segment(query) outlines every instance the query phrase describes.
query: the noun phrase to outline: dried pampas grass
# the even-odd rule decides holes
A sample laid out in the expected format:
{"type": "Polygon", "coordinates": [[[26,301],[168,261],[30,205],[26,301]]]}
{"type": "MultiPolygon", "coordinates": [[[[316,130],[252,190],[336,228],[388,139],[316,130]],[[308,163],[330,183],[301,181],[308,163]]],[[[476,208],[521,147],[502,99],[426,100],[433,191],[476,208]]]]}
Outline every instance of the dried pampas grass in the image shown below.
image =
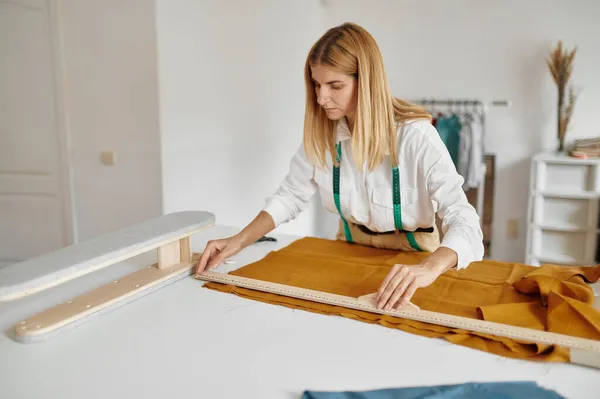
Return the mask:
{"type": "Polygon", "coordinates": [[[559,142],[559,151],[564,151],[564,144],[565,136],[571,120],[577,96],[572,87],[567,87],[573,72],[574,62],[574,58],[577,51],[577,47],[570,51],[564,50],[562,41],[559,41],[555,49],[551,52],[550,56],[547,60],[547,64],[554,81],[557,84],[558,96],[557,134],[559,142]],[[568,88],[568,94],[567,101],[565,104],[565,96],[568,88]]]}

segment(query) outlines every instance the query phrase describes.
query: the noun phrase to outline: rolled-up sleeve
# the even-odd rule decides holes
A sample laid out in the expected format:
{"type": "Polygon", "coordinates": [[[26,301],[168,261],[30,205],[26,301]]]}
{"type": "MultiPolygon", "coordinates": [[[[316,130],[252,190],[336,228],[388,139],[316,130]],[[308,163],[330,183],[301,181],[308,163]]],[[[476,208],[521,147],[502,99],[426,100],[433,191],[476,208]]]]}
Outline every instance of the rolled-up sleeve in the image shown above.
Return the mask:
{"type": "Polygon", "coordinates": [[[302,143],[290,161],[289,170],[287,174],[274,194],[267,198],[263,211],[267,212],[273,219],[276,227],[282,224],[297,218],[299,214],[307,208],[317,189],[317,185],[314,180],[314,167],[308,160],[305,153],[303,144],[302,143]]]}
{"type": "Polygon", "coordinates": [[[464,181],[463,177],[458,173],[449,153],[434,126],[430,124],[419,137],[418,156],[419,168],[425,179],[430,198],[438,204],[438,214],[442,221],[442,229],[443,237],[441,246],[454,250],[458,256],[457,269],[466,268],[471,262],[482,260],[484,255],[483,236],[480,224],[480,218],[475,209],[468,201],[462,186],[464,181]]]}

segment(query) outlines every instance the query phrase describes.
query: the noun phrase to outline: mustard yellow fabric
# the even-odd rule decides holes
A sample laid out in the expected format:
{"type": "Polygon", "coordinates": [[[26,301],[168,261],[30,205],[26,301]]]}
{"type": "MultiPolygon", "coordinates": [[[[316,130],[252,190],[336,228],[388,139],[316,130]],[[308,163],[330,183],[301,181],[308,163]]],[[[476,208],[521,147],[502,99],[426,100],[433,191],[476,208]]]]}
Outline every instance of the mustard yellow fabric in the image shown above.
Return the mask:
{"type": "MultiPolygon", "coordinates": [[[[438,278],[431,286],[417,290],[411,301],[422,309],[593,339],[600,339],[600,312],[592,307],[593,292],[586,282],[596,282],[600,276],[600,267],[570,267],[547,265],[539,268],[522,264],[493,261],[473,262],[467,269],[449,271],[438,278]]],[[[297,241],[231,273],[235,275],[348,296],[357,297],[377,291],[386,274],[395,263],[415,265],[429,254],[417,252],[401,252],[332,240],[307,237],[297,241]]],[[[336,315],[370,323],[375,323],[432,338],[442,338],[452,343],[508,357],[557,362],[569,361],[568,351],[561,347],[531,343],[485,334],[317,303],[215,283],[207,283],[205,287],[264,302],[330,315],[336,315]]]]}

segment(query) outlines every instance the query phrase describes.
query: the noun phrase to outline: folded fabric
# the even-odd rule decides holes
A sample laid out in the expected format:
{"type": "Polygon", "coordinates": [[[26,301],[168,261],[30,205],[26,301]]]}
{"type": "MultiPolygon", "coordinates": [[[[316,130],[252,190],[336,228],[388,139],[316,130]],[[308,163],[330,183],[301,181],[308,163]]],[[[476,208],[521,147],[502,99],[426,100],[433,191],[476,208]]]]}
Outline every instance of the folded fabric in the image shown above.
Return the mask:
{"type": "MultiPolygon", "coordinates": [[[[600,277],[600,267],[567,267],[552,265],[537,267],[521,264],[485,260],[473,263],[466,269],[449,271],[442,275],[430,286],[416,291],[411,301],[422,309],[432,311],[593,339],[600,339],[600,312],[592,307],[594,297],[592,289],[585,283],[596,282],[600,277]]],[[[426,257],[427,253],[392,251],[338,241],[307,237],[296,241],[279,250],[271,252],[260,260],[230,273],[235,275],[352,297],[356,297],[376,292],[387,273],[394,264],[415,265],[426,257]]],[[[324,314],[341,316],[369,323],[375,323],[432,338],[442,338],[456,344],[508,357],[558,362],[569,361],[568,350],[554,345],[539,344],[502,337],[335,306],[216,283],[206,283],[205,287],[261,301],[324,314]]]]}
{"type": "Polygon", "coordinates": [[[538,386],[534,381],[518,381],[516,382],[470,383],[451,385],[443,385],[427,387],[418,387],[398,388],[351,392],[347,391],[334,392],[316,391],[305,391],[301,398],[306,399],[460,399],[499,399],[516,398],[539,399],[565,399],[555,391],[538,386]]]}

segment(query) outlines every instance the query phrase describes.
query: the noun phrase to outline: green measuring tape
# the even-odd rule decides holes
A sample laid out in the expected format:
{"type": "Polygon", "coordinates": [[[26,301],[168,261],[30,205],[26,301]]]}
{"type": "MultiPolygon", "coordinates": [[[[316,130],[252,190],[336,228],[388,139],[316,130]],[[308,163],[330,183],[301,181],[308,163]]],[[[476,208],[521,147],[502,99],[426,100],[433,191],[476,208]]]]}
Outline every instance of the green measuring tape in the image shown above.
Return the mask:
{"type": "Polygon", "coordinates": [[[353,242],[352,235],[347,222],[343,216],[341,209],[340,200],[340,170],[342,154],[341,149],[341,144],[339,141],[336,145],[337,159],[338,166],[334,166],[333,180],[334,196],[335,203],[339,213],[344,226],[345,237],[347,242],[353,242]]]}
{"type": "MultiPolygon", "coordinates": [[[[347,222],[343,216],[340,203],[340,169],[342,156],[341,141],[336,144],[337,162],[339,166],[334,166],[333,175],[334,200],[344,226],[345,237],[347,242],[353,242],[352,235],[347,222]]],[[[393,203],[395,228],[398,230],[403,230],[401,211],[401,202],[400,179],[399,171],[397,166],[393,166],[393,203]]],[[[412,248],[417,251],[422,251],[415,238],[413,232],[407,231],[405,233],[412,248]]]]}

